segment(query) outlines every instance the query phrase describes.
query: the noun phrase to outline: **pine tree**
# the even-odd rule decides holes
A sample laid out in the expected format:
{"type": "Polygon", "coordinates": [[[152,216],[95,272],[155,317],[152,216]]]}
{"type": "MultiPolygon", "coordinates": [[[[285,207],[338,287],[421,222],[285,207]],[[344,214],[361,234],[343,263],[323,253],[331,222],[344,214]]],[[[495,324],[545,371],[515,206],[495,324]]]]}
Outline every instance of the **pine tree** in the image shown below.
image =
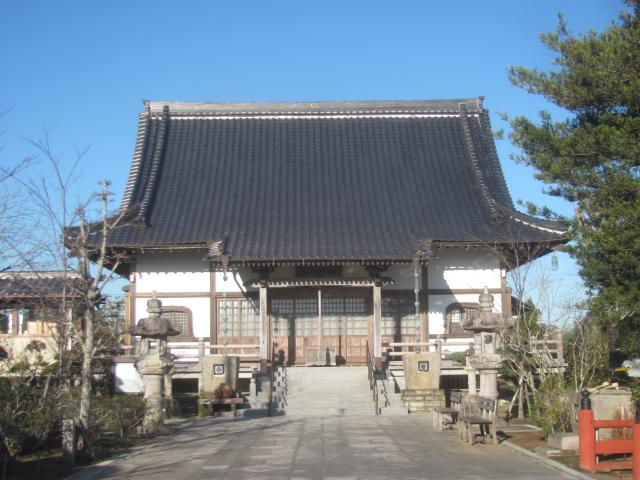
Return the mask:
{"type": "Polygon", "coordinates": [[[575,215],[567,221],[572,242],[570,247],[579,265],[581,274],[590,292],[590,310],[602,327],[613,326],[619,333],[617,347],[627,353],[637,353],[640,349],[640,40],[640,0],[628,0],[626,10],[603,32],[591,32],[575,36],[570,33],[562,15],[556,32],[541,35],[542,42],[557,54],[553,68],[548,71],[513,66],[509,70],[511,82],[533,94],[540,95],[567,111],[566,119],[554,120],[548,112],[541,112],[539,122],[534,122],[522,116],[511,120],[511,141],[523,151],[516,159],[537,169],[536,177],[548,184],[548,194],[565,198],[576,205],[575,215]]]}

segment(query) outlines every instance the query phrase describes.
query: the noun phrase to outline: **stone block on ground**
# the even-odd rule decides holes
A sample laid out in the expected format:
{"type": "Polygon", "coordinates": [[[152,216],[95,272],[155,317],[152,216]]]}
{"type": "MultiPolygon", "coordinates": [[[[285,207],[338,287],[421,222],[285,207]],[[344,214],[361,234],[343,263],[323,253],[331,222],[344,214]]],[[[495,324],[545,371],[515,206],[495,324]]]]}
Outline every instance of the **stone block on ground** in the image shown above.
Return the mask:
{"type": "Polygon", "coordinates": [[[547,440],[547,445],[552,448],[564,451],[578,450],[578,434],[570,432],[568,433],[556,433],[550,434],[547,440]]]}
{"type": "Polygon", "coordinates": [[[564,452],[558,449],[545,446],[540,446],[535,449],[536,453],[544,457],[555,457],[562,456],[564,452]]]}

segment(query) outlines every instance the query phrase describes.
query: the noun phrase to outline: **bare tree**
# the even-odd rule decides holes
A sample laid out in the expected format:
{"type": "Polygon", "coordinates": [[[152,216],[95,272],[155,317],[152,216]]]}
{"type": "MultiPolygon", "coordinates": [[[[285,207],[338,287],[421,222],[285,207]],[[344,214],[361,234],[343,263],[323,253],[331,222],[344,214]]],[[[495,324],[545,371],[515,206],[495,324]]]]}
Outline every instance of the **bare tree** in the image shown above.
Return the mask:
{"type": "Polygon", "coordinates": [[[100,318],[99,312],[104,300],[104,288],[111,280],[121,261],[120,257],[109,256],[108,239],[112,231],[122,226],[126,218],[126,212],[122,211],[112,216],[110,212],[110,202],[113,194],[109,190],[110,181],[104,180],[100,182],[101,190],[94,196],[99,205],[98,221],[91,221],[88,217],[86,206],[80,207],[76,210],[78,223],[74,227],[68,230],[67,245],[71,250],[80,280],[74,288],[80,300],[78,311],[82,320],[82,328],[76,331],[74,335],[78,340],[82,353],[82,359],[80,375],[81,389],[78,424],[89,447],[90,447],[88,431],[91,411],[93,364],[99,345],[96,341],[96,332],[100,318]]]}
{"type": "Polygon", "coordinates": [[[71,464],[75,463],[76,439],[75,434],[76,426],[80,431],[85,449],[93,456],[89,431],[92,394],[93,366],[96,355],[102,347],[100,335],[96,335],[103,321],[100,309],[104,301],[104,288],[112,280],[120,262],[120,258],[110,258],[107,246],[110,232],[122,224],[127,213],[111,214],[112,194],[109,189],[110,182],[106,180],[99,182],[100,190],[79,205],[71,199],[75,184],[79,177],[79,165],[89,149],[76,149],[73,161],[69,163],[54,152],[47,131],[42,139],[30,142],[37,152],[37,158],[47,170],[42,176],[27,175],[16,177],[18,184],[30,199],[29,206],[31,216],[37,220],[37,225],[33,227],[31,246],[40,254],[28,262],[31,270],[53,269],[62,271],[59,314],[56,331],[58,343],[58,376],[65,379],[63,396],[67,404],[62,431],[64,461],[71,464]],[[80,351],[80,371],[75,370],[72,352],[80,351]],[[74,398],[72,380],[80,383],[80,398],[74,398]],[[77,415],[73,406],[79,402],[77,415]]]}

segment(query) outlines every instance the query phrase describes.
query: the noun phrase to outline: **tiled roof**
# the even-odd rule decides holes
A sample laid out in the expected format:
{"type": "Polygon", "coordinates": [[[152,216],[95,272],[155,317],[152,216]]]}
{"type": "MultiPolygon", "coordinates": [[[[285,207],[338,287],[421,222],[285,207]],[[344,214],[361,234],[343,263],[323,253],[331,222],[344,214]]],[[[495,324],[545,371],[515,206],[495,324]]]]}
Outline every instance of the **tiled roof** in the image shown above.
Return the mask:
{"type": "Polygon", "coordinates": [[[347,102],[279,104],[200,104],[148,102],[141,116],[136,149],[122,207],[137,209],[140,224],[115,231],[109,239],[112,246],[149,247],[199,245],[220,248],[234,260],[359,259],[410,259],[425,240],[453,242],[554,242],[565,237],[560,226],[515,212],[501,171],[490,129],[488,115],[479,99],[455,100],[400,102],[347,102]]]}
{"type": "Polygon", "coordinates": [[[68,297],[72,295],[73,287],[78,278],[76,272],[67,272],[65,277],[64,272],[58,271],[28,272],[14,272],[10,271],[0,273],[0,299],[4,301],[15,299],[23,299],[27,298],[36,299],[55,297],[61,298],[63,293],[63,288],[66,279],[68,288],[67,293],[68,297]]]}

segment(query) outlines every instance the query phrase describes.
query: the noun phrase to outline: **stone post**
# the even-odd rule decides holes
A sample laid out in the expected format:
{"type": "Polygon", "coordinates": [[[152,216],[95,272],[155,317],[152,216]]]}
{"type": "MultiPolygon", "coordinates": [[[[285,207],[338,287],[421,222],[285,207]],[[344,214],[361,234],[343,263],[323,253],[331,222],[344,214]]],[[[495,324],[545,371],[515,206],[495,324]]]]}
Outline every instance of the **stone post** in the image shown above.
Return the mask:
{"type": "Polygon", "coordinates": [[[477,393],[476,376],[476,370],[471,365],[467,364],[464,368],[467,373],[468,379],[468,391],[470,395],[474,395],[477,393]]]}
{"type": "Polygon", "coordinates": [[[169,416],[173,415],[175,410],[174,407],[174,402],[172,390],[172,371],[166,372],[163,377],[163,388],[164,404],[166,412],[169,416]]]}

